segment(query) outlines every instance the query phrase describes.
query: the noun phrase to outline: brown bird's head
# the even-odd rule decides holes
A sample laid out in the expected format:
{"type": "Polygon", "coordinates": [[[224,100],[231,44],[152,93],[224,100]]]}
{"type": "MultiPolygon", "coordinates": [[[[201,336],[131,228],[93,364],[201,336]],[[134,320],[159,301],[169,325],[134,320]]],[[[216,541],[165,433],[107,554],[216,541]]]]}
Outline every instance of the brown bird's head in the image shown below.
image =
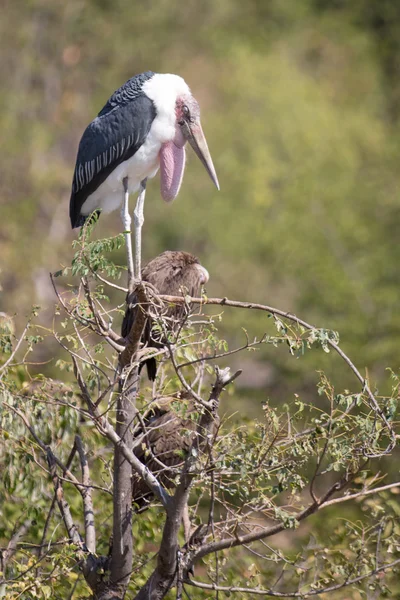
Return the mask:
{"type": "Polygon", "coordinates": [[[160,294],[169,295],[182,295],[182,292],[187,293],[192,296],[197,296],[200,292],[201,286],[207,284],[209,277],[208,271],[201,265],[196,257],[189,253],[181,251],[165,251],[147,264],[142,273],[143,280],[149,282],[157,289],[160,294]]]}

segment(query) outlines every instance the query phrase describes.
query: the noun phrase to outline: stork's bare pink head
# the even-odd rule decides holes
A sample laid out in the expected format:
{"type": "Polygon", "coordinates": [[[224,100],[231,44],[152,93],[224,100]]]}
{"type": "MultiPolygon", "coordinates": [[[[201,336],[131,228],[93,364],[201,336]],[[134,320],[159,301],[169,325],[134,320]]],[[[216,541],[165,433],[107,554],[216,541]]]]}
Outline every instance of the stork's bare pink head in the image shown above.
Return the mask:
{"type": "Polygon", "coordinates": [[[187,141],[188,141],[205,167],[210,177],[219,191],[219,184],[215,170],[204,134],[201,126],[199,105],[195,98],[191,95],[185,95],[177,98],[175,108],[176,119],[175,134],[173,141],[165,143],[162,148],[160,154],[161,180],[161,193],[164,200],[169,201],[173,200],[177,196],[182,181],[185,163],[185,152],[184,147],[187,141]]]}

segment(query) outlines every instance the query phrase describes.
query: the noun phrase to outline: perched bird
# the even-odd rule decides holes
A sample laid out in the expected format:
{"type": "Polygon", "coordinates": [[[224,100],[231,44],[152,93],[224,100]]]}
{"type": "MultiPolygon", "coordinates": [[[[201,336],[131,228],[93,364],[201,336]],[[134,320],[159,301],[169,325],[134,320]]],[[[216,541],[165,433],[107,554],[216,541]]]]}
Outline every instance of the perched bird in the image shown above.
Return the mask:
{"type": "MultiPolygon", "coordinates": [[[[200,294],[201,286],[206,284],[209,278],[208,271],[202,266],[194,255],[181,251],[165,251],[148,263],[142,271],[142,279],[155,287],[159,294],[176,296],[187,294],[194,297],[200,294]]],[[[138,309],[135,291],[127,297],[127,309],[123,320],[121,334],[125,339],[128,335],[135,320],[138,309]]],[[[162,348],[165,342],[161,333],[153,330],[154,319],[148,317],[141,341],[149,347],[162,348]]],[[[166,327],[169,331],[174,331],[186,313],[186,309],[184,305],[169,306],[163,316],[166,327]]],[[[149,380],[155,380],[157,368],[156,358],[152,357],[140,365],[140,370],[146,362],[149,380]]]]}
{"type": "Polygon", "coordinates": [[[219,189],[218,180],[201,126],[199,106],[186,83],[181,77],[171,74],[158,74],[148,71],[130,79],[113,94],[95,119],[89,124],[80,141],[73,180],[70,204],[70,219],[73,228],[83,225],[88,215],[98,209],[107,214],[121,205],[124,191],[132,193],[138,190],[141,183],[155,176],[159,168],[161,172],[161,195],[165,201],[171,201],[177,196],[182,180],[185,163],[185,143],[189,142],[205,167],[215,185],[219,189]]]}
{"type": "MultiPolygon", "coordinates": [[[[169,489],[175,487],[175,479],[185,460],[187,453],[191,446],[197,426],[198,420],[194,415],[197,411],[196,406],[189,393],[185,391],[172,396],[164,397],[157,399],[152,408],[143,420],[144,429],[139,430],[135,437],[138,444],[134,449],[135,454],[150,470],[158,479],[159,483],[169,489]],[[182,404],[186,405],[182,412],[182,404]]],[[[134,473],[132,483],[132,498],[137,510],[143,510],[154,497],[142,478],[134,473]]],[[[219,420],[217,416],[210,430],[206,435],[213,438],[218,430],[219,420]]]]}

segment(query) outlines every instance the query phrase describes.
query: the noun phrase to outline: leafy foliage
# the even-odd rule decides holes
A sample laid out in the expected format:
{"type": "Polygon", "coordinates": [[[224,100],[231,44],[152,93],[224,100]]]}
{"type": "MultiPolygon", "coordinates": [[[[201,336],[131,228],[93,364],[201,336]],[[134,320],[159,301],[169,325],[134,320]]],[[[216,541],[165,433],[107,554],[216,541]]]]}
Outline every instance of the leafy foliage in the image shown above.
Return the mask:
{"type": "MultiPolygon", "coordinates": [[[[211,452],[199,455],[190,500],[192,524],[214,523],[205,543],[227,537],[233,540],[264,527],[278,527],[276,535],[198,558],[194,579],[227,588],[263,588],[273,594],[319,595],[328,587],[332,598],[394,597],[399,594],[397,564],[384,572],[383,566],[399,558],[397,448],[387,451],[398,432],[398,289],[399,85],[398,78],[400,14],[393,1],[257,0],[228,0],[179,3],[160,1],[140,9],[127,0],[54,3],[5,2],[6,19],[0,21],[0,47],[7,60],[2,61],[0,198],[3,218],[0,234],[2,305],[0,324],[1,467],[2,471],[0,539],[4,558],[8,543],[27,521],[30,526],[5,568],[0,597],[89,598],[92,594],[77,565],[78,546],[71,544],[56,506],[50,513],[54,489],[43,450],[15,411],[23,412],[38,437],[65,463],[79,433],[88,457],[93,487],[98,555],[107,556],[111,532],[113,447],[88,416],[71,357],[77,359],[89,393],[112,423],[115,419],[117,352],[105,339],[105,331],[118,328],[124,296],[95,276],[118,281],[123,270],[123,236],[102,238],[118,228],[118,215],[100,219],[95,233],[101,239],[78,237],[71,267],[62,267],[56,280],[60,301],[55,316],[49,308],[55,295],[46,273],[70,262],[67,204],[77,140],[111,92],[131,75],[149,69],[183,74],[203,107],[203,122],[223,190],[215,197],[200,166],[191,160],[181,193],[173,208],[160,203],[156,180],[148,186],[144,253],[147,258],[169,247],[195,251],[212,274],[208,294],[271,302],[319,326],[308,328],[275,313],[233,310],[222,305],[190,317],[159,358],[163,363],[155,390],[143,384],[136,404],[142,417],[160,397],[182,390],[182,378],[205,398],[214,379],[214,363],[242,364],[250,355],[248,382],[228,389],[220,411],[226,413],[211,452]],[[348,485],[326,500],[332,503],[299,521],[299,514],[344,476],[348,485]],[[367,378],[360,384],[332,346],[340,342],[367,378]],[[98,311],[104,319],[95,334],[90,326],[98,311]],[[269,374],[261,389],[256,385],[257,374],[269,374]],[[360,578],[345,592],[339,585],[360,578]],[[80,277],[90,283],[89,296],[80,277]]],[[[165,515],[156,505],[134,519],[135,550],[130,595],[140,590],[153,570],[165,515]]],[[[64,491],[80,533],[84,531],[81,495],[65,476],[64,491]]],[[[195,598],[210,597],[210,589],[193,588],[186,591],[195,598]]],[[[79,479],[81,465],[75,455],[69,468],[79,479]]],[[[176,413],[186,415],[180,402],[176,413]]]]}
{"type": "MultiPolygon", "coordinates": [[[[400,483],[391,482],[389,453],[394,435],[398,435],[398,374],[390,372],[392,395],[374,396],[365,382],[351,389],[337,388],[321,370],[312,403],[297,395],[285,402],[264,401],[259,419],[247,419],[243,411],[237,417],[227,414],[202,453],[193,447],[189,507],[192,530],[206,528],[201,541],[181,546],[186,560],[204,564],[193,582],[183,580],[189,594],[191,585],[215,585],[222,590],[264,590],[266,595],[301,597],[323,593],[339,599],[345,586],[361,593],[377,593],[390,598],[397,585],[400,545],[396,496],[400,483]],[[346,507],[340,518],[335,505],[346,507]]],[[[79,480],[76,434],[83,442],[90,470],[95,522],[102,525],[97,532],[97,556],[107,557],[112,529],[113,501],[113,446],[104,434],[102,422],[90,412],[84,395],[113,424],[119,391],[115,382],[127,376],[117,368],[115,348],[109,341],[117,308],[108,299],[107,285],[95,279],[100,270],[112,278],[117,274],[107,268],[114,261],[98,264],[102,251],[118,252],[118,242],[109,239],[93,242],[81,236],[74,264],[86,267],[75,293],[60,291],[52,334],[63,350],[63,358],[57,361],[58,379],[30,376],[29,364],[50,336],[39,323],[40,313],[35,309],[20,345],[8,320],[3,326],[1,381],[1,461],[3,473],[1,538],[6,546],[24,522],[29,524],[5,568],[3,588],[5,597],[62,598],[73,586],[75,598],[92,597],[79,567],[83,549],[69,542],[54,499],[54,488],[46,456],[48,447],[63,466],[63,492],[76,525],[83,535],[85,524],[79,480]]],[[[189,401],[178,394],[188,389],[205,399],[215,376],[212,365],[239,353],[277,352],[284,343],[293,359],[303,360],[313,348],[320,349],[319,356],[338,351],[339,333],[307,325],[292,315],[284,316],[265,306],[269,319],[258,317],[263,333],[251,339],[244,329],[245,343],[237,348],[220,337],[223,313],[208,315],[185,298],[187,313],[176,333],[167,333],[162,315],[155,319],[157,329],[166,334],[166,347],[158,354],[161,366],[152,389],[142,382],[132,428],[140,432],[153,411],[158,410],[166,397],[173,397],[171,407],[177,418],[202,422],[202,405],[192,412],[189,401]]],[[[157,553],[164,535],[164,513],[156,504],[133,518],[134,555],[128,595],[139,594],[157,564],[157,553]]],[[[186,452],[176,450],[175,485],[179,485],[186,452]]],[[[99,576],[107,582],[107,566],[103,566],[99,576]]],[[[207,590],[199,588],[196,597],[207,597],[207,590]]],[[[192,431],[181,434],[191,443],[192,431]]],[[[152,452],[143,442],[147,459],[152,452]]],[[[71,277],[65,271],[60,280],[71,277]]]]}

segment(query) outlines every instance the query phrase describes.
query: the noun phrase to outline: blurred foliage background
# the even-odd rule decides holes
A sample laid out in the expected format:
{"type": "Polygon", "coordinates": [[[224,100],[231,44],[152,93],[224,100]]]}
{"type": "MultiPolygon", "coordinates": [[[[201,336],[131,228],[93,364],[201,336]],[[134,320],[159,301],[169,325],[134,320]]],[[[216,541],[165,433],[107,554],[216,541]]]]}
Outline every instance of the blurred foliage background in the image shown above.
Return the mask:
{"type": "MultiPolygon", "coordinates": [[[[70,244],[78,235],[69,228],[68,203],[77,148],[82,132],[116,88],[133,75],[149,69],[180,74],[186,79],[202,108],[202,121],[221,186],[219,194],[190,148],[183,186],[176,201],[169,206],[160,199],[158,176],[149,184],[146,198],[143,254],[146,261],[166,249],[194,252],[211,273],[207,294],[263,303],[290,311],[314,325],[340,331],[341,346],[382,395],[390,386],[387,366],[398,372],[400,259],[398,232],[400,217],[400,3],[393,0],[185,0],[70,0],[64,3],[47,0],[2,0],[0,26],[0,287],[0,310],[13,318],[16,335],[20,334],[33,304],[40,304],[42,324],[51,327],[56,299],[48,274],[70,264],[74,251],[70,244]]],[[[351,371],[334,355],[312,350],[296,361],[284,345],[276,349],[268,345],[246,359],[229,357],[226,362],[245,371],[236,383],[237,393],[224,406],[248,417],[261,413],[261,402],[284,403],[298,393],[302,400],[324,402],[316,394],[317,370],[323,369],[341,391],[360,391],[351,371]]],[[[263,314],[225,310],[221,330],[231,348],[246,341],[241,328],[258,337],[273,326],[263,314]]],[[[60,379],[55,363],[61,351],[49,335],[34,353],[39,365],[29,367],[31,375],[40,372],[60,379]]],[[[118,212],[100,220],[95,234],[100,237],[114,235],[122,231],[118,212]]],[[[3,521],[13,523],[16,507],[8,503],[3,521]]],[[[325,516],[314,520],[316,530],[326,535],[325,516]]],[[[77,283],[66,278],[57,280],[60,287],[77,283]]],[[[124,304],[124,294],[119,293],[111,301],[124,304]]],[[[281,536],[276,542],[282,546],[293,539],[281,536]]],[[[123,248],[118,257],[122,265],[125,257],[123,248]]],[[[399,470],[392,460],[390,471],[399,470]]]]}
{"type": "MultiPolygon", "coordinates": [[[[19,332],[32,304],[42,305],[51,320],[55,298],[47,273],[71,262],[74,233],[70,229],[68,214],[69,195],[78,142],[83,131],[115,89],[131,76],[148,69],[181,74],[201,104],[203,125],[222,188],[218,194],[191,149],[181,194],[171,206],[160,199],[158,177],[149,184],[145,208],[144,257],[149,260],[164,249],[180,249],[196,253],[212,275],[206,293],[269,304],[293,312],[313,324],[340,331],[343,348],[383,392],[386,367],[398,368],[400,257],[398,240],[400,166],[400,4],[389,0],[220,0],[177,2],[173,0],[73,0],[63,3],[40,0],[3,0],[0,24],[0,150],[0,258],[1,310],[13,315],[19,332]]],[[[283,349],[274,352],[268,347],[243,363],[242,393],[281,402],[295,391],[311,398],[315,395],[316,369],[323,368],[343,386],[354,379],[334,357],[312,354],[296,361],[283,349]]],[[[231,344],[243,341],[241,326],[256,335],[263,334],[264,316],[225,312],[223,332],[231,344]]],[[[99,221],[98,236],[113,235],[121,230],[118,212],[99,221]]],[[[42,348],[42,361],[52,358],[55,348],[42,348]]],[[[40,367],[51,375],[54,363],[40,367]]],[[[122,293],[115,301],[124,302],[122,293]]]]}

